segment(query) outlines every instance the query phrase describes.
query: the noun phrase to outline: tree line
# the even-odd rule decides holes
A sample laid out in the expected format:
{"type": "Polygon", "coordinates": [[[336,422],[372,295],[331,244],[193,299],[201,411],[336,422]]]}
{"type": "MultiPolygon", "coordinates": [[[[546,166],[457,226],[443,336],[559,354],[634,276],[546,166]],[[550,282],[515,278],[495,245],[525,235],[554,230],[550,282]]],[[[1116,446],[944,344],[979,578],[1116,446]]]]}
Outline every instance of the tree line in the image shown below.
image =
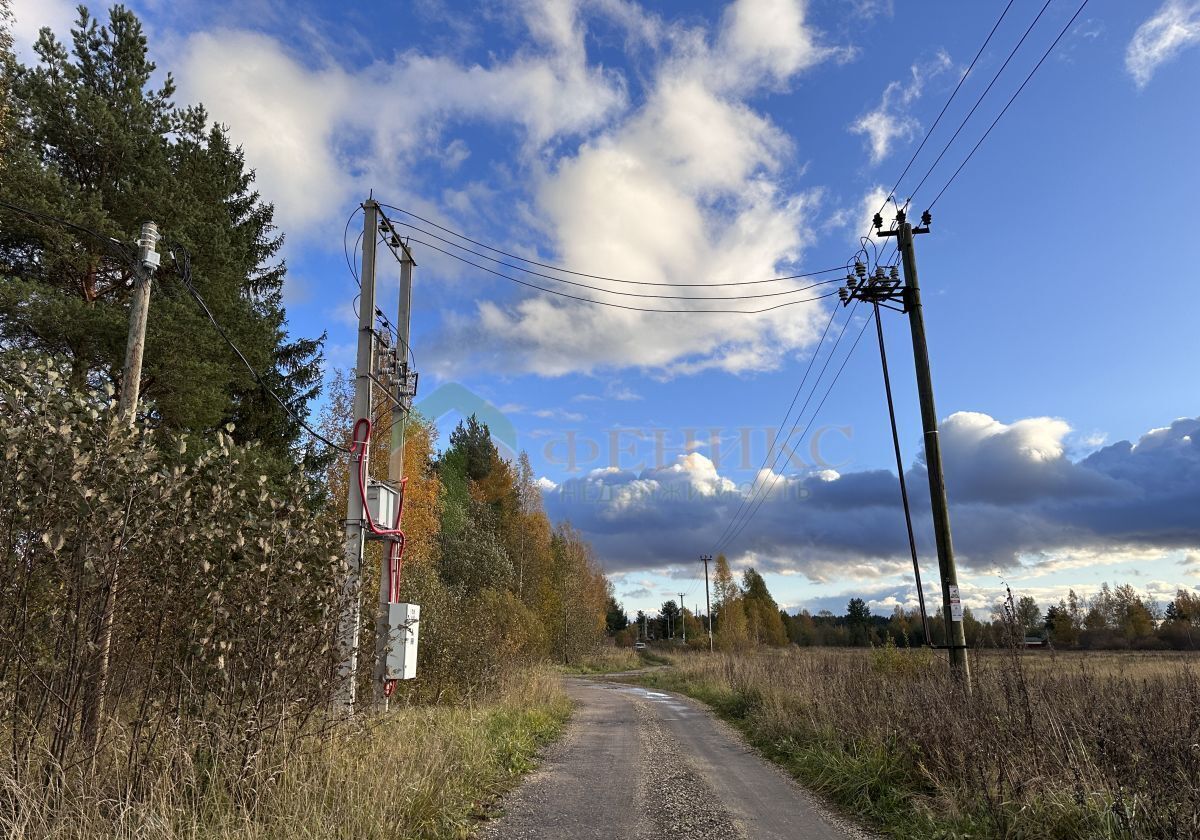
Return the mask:
{"type": "MultiPolygon", "coordinates": [[[[18,62],[11,49],[6,1],[0,0],[0,198],[36,215],[0,210],[0,750],[0,812],[16,814],[7,792],[44,784],[47,796],[65,796],[73,784],[108,777],[136,800],[155,768],[187,768],[204,790],[217,789],[252,808],[255,792],[281,772],[280,759],[343,720],[333,701],[338,678],[337,624],[348,600],[343,544],[347,457],[307,437],[299,421],[311,418],[335,444],[350,444],[349,377],[338,373],[323,407],[316,402],[322,380],[322,337],[292,338],[284,328],[282,238],[235,141],[197,105],[177,106],[170,74],[156,87],[145,32],[134,13],[117,5],[102,22],[82,8],[67,45],[43,29],[31,67],[18,62]],[[171,248],[192,253],[192,280],[228,333],[287,409],[250,374],[190,300],[175,261],[166,255],[154,279],[138,418],[131,428],[117,414],[133,268],[108,240],[131,243],[144,219],[157,220],[171,248]]],[[[405,558],[401,597],[423,605],[418,679],[400,687],[401,703],[463,701],[485,695],[515,669],[546,659],[572,663],[603,638],[608,584],[588,543],[570,525],[549,523],[527,457],[502,458],[484,425],[468,417],[439,452],[432,423],[416,414],[394,418],[406,426],[405,558]]],[[[363,571],[360,695],[369,697],[379,543],[372,543],[363,571]]],[[[392,415],[378,413],[373,470],[383,470],[392,415]]]]}
{"type": "MultiPolygon", "coordinates": [[[[1200,648],[1200,593],[1180,588],[1172,600],[1164,604],[1126,584],[1103,584],[1093,596],[1084,598],[1071,589],[1067,596],[1043,609],[1031,595],[1009,596],[995,604],[984,619],[965,606],[963,620],[967,644],[976,648],[1047,644],[1059,649],[1193,650],[1200,648]]],[[[928,611],[928,638],[918,609],[895,605],[889,614],[873,614],[864,598],[850,597],[844,614],[838,615],[827,609],[814,613],[805,608],[793,613],[779,608],[761,575],[751,566],[737,581],[724,554],[716,558],[712,620],[715,646],[726,651],[761,645],[784,646],[866,647],[889,644],[902,647],[945,644],[945,623],[941,611],[932,605],[928,611]]],[[[614,598],[609,597],[608,630],[620,643],[629,644],[638,639],[682,641],[684,626],[689,647],[708,648],[707,616],[686,610],[673,600],[666,601],[655,616],[639,611],[631,622],[614,598]]]]}

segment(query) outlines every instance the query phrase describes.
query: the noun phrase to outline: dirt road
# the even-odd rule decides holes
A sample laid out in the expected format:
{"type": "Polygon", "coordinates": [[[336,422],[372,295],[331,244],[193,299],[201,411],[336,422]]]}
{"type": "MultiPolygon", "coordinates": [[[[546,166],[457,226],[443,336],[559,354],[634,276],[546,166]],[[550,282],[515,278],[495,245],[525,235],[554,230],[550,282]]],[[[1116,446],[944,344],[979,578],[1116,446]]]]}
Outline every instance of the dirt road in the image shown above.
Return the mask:
{"type": "Polygon", "coordinates": [[[751,751],[730,728],[696,703],[676,695],[602,681],[570,679],[566,688],[579,705],[563,739],[549,752],[541,768],[502,804],[505,814],[481,832],[485,840],[645,840],[667,836],[700,836],[757,840],[857,840],[869,836],[829,814],[779,770],[751,751]]]}

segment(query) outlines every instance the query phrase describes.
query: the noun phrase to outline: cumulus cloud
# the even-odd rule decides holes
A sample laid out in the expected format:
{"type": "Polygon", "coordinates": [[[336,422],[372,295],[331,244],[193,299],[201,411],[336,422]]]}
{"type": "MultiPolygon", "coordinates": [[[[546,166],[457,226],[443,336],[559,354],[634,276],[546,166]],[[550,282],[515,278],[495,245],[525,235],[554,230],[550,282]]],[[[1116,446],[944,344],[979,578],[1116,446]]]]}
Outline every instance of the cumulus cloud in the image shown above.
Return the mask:
{"type": "MultiPolygon", "coordinates": [[[[781,84],[831,54],[804,23],[804,5],[790,0],[739,0],[727,8],[715,33],[675,27],[643,100],[602,131],[545,168],[535,195],[536,211],[545,220],[556,252],[566,264],[649,283],[684,282],[711,284],[770,277],[799,262],[806,244],[801,221],[818,200],[815,192],[787,193],[772,178],[792,152],[785,134],[744,100],[751,92],[781,84]]],[[[604,310],[534,295],[513,304],[481,302],[478,322],[461,324],[463,330],[479,329],[500,345],[500,353],[485,352],[471,362],[552,376],[632,365],[665,376],[686,375],[713,368],[736,372],[772,369],[786,354],[814,340],[819,307],[809,303],[753,317],[696,316],[683,323],[677,317],[617,309],[604,310]]],[[[680,308],[648,298],[601,297],[612,302],[654,308],[680,308]]],[[[729,304],[691,303],[692,308],[730,308],[729,304]]],[[[771,288],[775,293],[802,287],[797,282],[771,288]]],[[[760,306],[789,299],[779,296],[760,300],[760,306]]],[[[645,286],[636,292],[662,291],[645,286]]],[[[697,289],[692,294],[721,294],[697,289]]],[[[745,302],[734,308],[758,308],[745,302]]]]}
{"type": "MultiPolygon", "coordinates": [[[[1136,561],[1176,550],[1200,551],[1200,526],[1194,515],[1200,507],[1200,419],[1181,419],[1136,441],[1115,443],[1077,461],[1070,460],[1064,444],[1071,428],[1059,418],[1031,418],[1005,424],[983,414],[963,412],[949,416],[940,426],[957,551],[962,567],[975,573],[1053,571],[1103,563],[1105,557],[1136,561]]],[[[752,522],[730,545],[730,557],[771,572],[799,572],[814,580],[851,579],[867,582],[903,572],[910,566],[895,474],[881,470],[836,474],[797,473],[782,475],[752,522]]],[[[721,475],[702,453],[692,452],[668,467],[637,472],[606,469],[564,481],[546,500],[553,516],[568,518],[588,534],[611,569],[665,567],[681,556],[711,551],[748,491],[721,475]]],[[[922,556],[934,558],[923,465],[918,461],[907,473],[922,556]]]]}
{"type": "Polygon", "coordinates": [[[1126,50],[1125,65],[1138,87],[1145,87],[1150,81],[1158,67],[1175,57],[1186,48],[1200,42],[1200,3],[1196,0],[1166,0],[1156,13],[1141,24],[1134,34],[1126,50]]]}
{"type": "Polygon", "coordinates": [[[37,58],[32,48],[37,39],[42,28],[47,27],[62,41],[69,39],[69,31],[77,17],[76,4],[70,0],[12,0],[10,8],[12,13],[12,32],[15,52],[22,61],[31,62],[37,58]]]}
{"type": "Polygon", "coordinates": [[[216,120],[228,125],[259,175],[259,189],[277,204],[277,217],[286,230],[301,232],[330,221],[368,187],[402,183],[418,162],[428,156],[451,169],[463,161],[469,151],[460,138],[438,143],[446,125],[456,120],[481,121],[515,127],[532,153],[561,136],[589,131],[626,101],[622,80],[588,63],[575,4],[566,0],[546,0],[521,6],[529,42],[513,55],[483,64],[462,64],[453,58],[410,51],[353,73],[329,62],[313,65],[287,49],[278,39],[256,32],[226,30],[196,33],[187,40],[177,74],[182,101],[203,101],[216,120]]]}
{"type": "Polygon", "coordinates": [[[909,107],[920,98],[927,80],[953,67],[949,55],[940,51],[933,61],[922,65],[913,63],[910,67],[909,79],[894,81],[888,84],[877,107],[859,117],[850,127],[850,132],[867,136],[871,161],[874,165],[887,158],[895,141],[908,141],[920,131],[920,123],[908,111],[909,107]]]}
{"type": "MultiPolygon", "coordinates": [[[[512,55],[495,54],[478,64],[412,50],[358,71],[297,54],[269,35],[229,30],[194,34],[182,49],[181,98],[203,101],[244,146],[263,194],[276,202],[279,224],[293,234],[332,228],[333,214],[373,186],[414,208],[472,231],[483,225],[511,243],[514,233],[543,246],[512,248],[605,275],[654,282],[718,283],[770,277],[799,266],[808,242],[801,222],[818,201],[819,191],[787,189],[777,175],[793,154],[790,141],[770,119],[751,105],[751,98],[786,87],[800,72],[845,52],[825,45],[806,19],[804,0],[733,0],[713,25],[668,21],[627,0],[528,0],[515,7],[527,35],[512,55]],[[511,134],[519,147],[513,163],[495,166],[494,178],[432,193],[421,190],[422,161],[451,172],[471,150],[455,133],[462,126],[482,123],[511,134]],[[588,22],[604,18],[645,47],[650,65],[639,77],[636,97],[624,75],[588,58],[588,22]]],[[[809,303],[754,317],[698,316],[685,324],[673,316],[591,306],[505,288],[472,310],[444,312],[441,337],[427,356],[435,374],[450,376],[463,366],[552,376],[633,366],[667,377],[714,369],[737,372],[769,369],[815,339],[819,304],[809,303]]],[[[421,265],[452,282],[466,275],[434,252],[421,265]]],[[[656,308],[654,299],[602,295],[607,300],[656,308]]],[[[800,289],[793,281],[770,287],[774,293],[800,289]]],[[[761,306],[809,296],[761,298],[761,306]]],[[[653,293],[654,286],[622,289],[653,293]]]]}

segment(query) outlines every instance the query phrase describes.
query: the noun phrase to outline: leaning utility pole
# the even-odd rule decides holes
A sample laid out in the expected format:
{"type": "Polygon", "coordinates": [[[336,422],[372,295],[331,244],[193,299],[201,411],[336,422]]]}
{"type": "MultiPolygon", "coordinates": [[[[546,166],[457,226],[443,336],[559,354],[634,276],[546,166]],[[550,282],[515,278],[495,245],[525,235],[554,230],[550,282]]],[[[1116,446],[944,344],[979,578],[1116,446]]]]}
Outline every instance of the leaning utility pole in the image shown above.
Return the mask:
{"type": "MultiPolygon", "coordinates": [[[[133,295],[131,300],[126,355],[123,369],[118,406],[118,417],[131,428],[135,425],[140,389],[140,383],[152,277],[160,262],[160,256],[156,249],[159,238],[158,226],[153,222],[144,222],[140,229],[133,295]]],[[[114,616],[119,586],[120,558],[119,553],[114,560],[103,604],[98,635],[97,659],[90,684],[86,692],[81,724],[81,735],[88,748],[95,748],[108,683],[114,616]]]]}
{"type": "Polygon", "coordinates": [[[711,556],[702,556],[701,560],[704,564],[705,574],[705,585],[707,621],[710,653],[714,651],[712,624],[712,615],[710,598],[709,593],[709,587],[708,564],[711,560],[711,556]]]}
{"type": "MultiPolygon", "coordinates": [[[[396,329],[397,337],[395,375],[396,387],[392,389],[391,434],[389,446],[388,481],[403,492],[405,432],[412,396],[415,392],[415,378],[410,379],[412,354],[410,348],[412,281],[412,270],[415,264],[410,251],[394,234],[390,234],[393,242],[402,247],[399,299],[396,329]]],[[[390,613],[392,573],[391,544],[386,542],[381,553],[378,600],[375,627],[374,699],[377,707],[385,712],[388,706],[387,660],[391,639],[390,613]]]]}
{"type": "Polygon", "coordinates": [[[958,586],[941,455],[937,414],[935,406],[914,246],[914,235],[928,233],[931,217],[928,211],[923,214],[921,226],[915,228],[908,222],[904,210],[898,210],[896,217],[897,227],[893,230],[882,230],[882,216],[876,213],[873,222],[879,236],[896,236],[905,278],[902,287],[895,271],[888,277],[880,265],[869,278],[865,266],[858,262],[855,267],[857,276],[847,276],[847,285],[838,292],[844,306],[851,300],[861,300],[894,309],[889,303],[900,302],[903,308],[898,311],[909,314],[923,431],[924,447],[930,491],[933,521],[942,587],[947,649],[952,670],[969,692],[971,684],[963,621],[963,611],[958,586]]]}
{"type": "MultiPolygon", "coordinates": [[[[364,543],[364,501],[355,471],[355,459],[359,460],[357,467],[365,478],[369,473],[369,445],[363,445],[364,451],[352,454],[350,458],[345,527],[345,576],[343,586],[343,613],[339,634],[339,647],[342,658],[338,699],[349,713],[355,710],[361,603],[361,578],[364,543]]],[[[375,337],[373,327],[376,309],[375,269],[379,206],[372,198],[363,203],[364,221],[362,264],[360,280],[359,326],[353,407],[354,422],[351,427],[356,429],[359,420],[372,418],[372,379],[375,337]]]]}

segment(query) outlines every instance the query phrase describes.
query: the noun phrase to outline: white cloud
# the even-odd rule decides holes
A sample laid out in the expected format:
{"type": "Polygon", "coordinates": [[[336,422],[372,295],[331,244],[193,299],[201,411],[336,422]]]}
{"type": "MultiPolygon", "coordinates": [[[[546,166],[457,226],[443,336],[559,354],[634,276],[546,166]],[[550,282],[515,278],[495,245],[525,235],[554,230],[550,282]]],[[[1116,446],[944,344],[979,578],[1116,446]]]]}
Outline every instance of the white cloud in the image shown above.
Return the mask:
{"type": "Polygon", "coordinates": [[[76,4],[70,0],[12,0],[11,9],[13,17],[12,30],[15,52],[19,59],[26,63],[31,63],[37,58],[32,48],[38,37],[41,28],[48,26],[60,41],[68,42],[70,29],[77,17],[76,4]]]}
{"type": "MultiPolygon", "coordinates": [[[[202,101],[244,148],[262,194],[276,204],[277,222],[297,242],[325,229],[324,245],[334,246],[346,208],[371,187],[397,202],[470,230],[474,223],[544,236],[558,262],[613,276],[657,282],[713,283],[768,278],[798,266],[809,240],[802,223],[820,194],[781,188],[778,174],[793,152],[784,133],[746,100],[788,84],[800,71],[845,52],[822,46],[800,0],[734,0],[714,28],[664,21],[633,3],[611,0],[579,5],[569,0],[526,0],[517,9],[529,36],[515,52],[477,65],[412,50],[354,72],[325,59],[298,56],[272,37],[245,31],[198,32],[181,47],[180,101],[202,101]],[[519,156],[490,179],[435,195],[421,188],[422,163],[453,170],[470,151],[453,130],[472,121],[513,130],[519,156]],[[653,51],[643,97],[631,107],[624,77],[588,59],[584,12],[608,17],[653,51]]],[[[427,355],[431,372],[451,376],[460,365],[553,375],[635,366],[665,377],[716,369],[737,372],[769,369],[815,340],[821,305],[810,302],[756,316],[675,316],[599,308],[530,293],[501,303],[491,294],[470,317],[448,308],[440,345],[427,355]]],[[[756,308],[810,296],[802,292],[729,305],[678,302],[664,305],[652,298],[607,298],[650,308],[756,308]]],[[[435,252],[421,264],[452,283],[464,273],[435,252]]],[[[793,282],[770,287],[774,293],[800,288],[793,282]]],[[[734,290],[727,287],[695,295],[722,295],[734,290]]],[[[653,294],[656,287],[623,287],[653,294]]]]}
{"type": "MultiPolygon", "coordinates": [[[[790,144],[777,127],[740,98],[760,85],[777,85],[827,55],[804,24],[802,3],[741,0],[728,8],[713,42],[694,30],[675,34],[673,51],[660,62],[643,104],[545,170],[535,200],[564,263],[600,273],[654,283],[675,282],[717,283],[771,277],[799,260],[806,244],[801,219],[816,201],[815,193],[786,194],[772,176],[791,154],[790,144]]],[[[543,297],[529,297],[512,305],[483,302],[478,309],[484,334],[498,340],[504,352],[473,361],[550,376],[632,365],[666,377],[716,368],[736,372],[768,369],[815,338],[819,308],[811,303],[756,316],[680,317],[582,306],[543,297]]],[[[608,297],[608,301],[650,308],[757,308],[789,299],[781,296],[731,305],[608,297]]],[[[691,294],[717,296],[731,289],[692,289],[691,294]]],[[[662,293],[659,287],[634,287],[633,292],[662,293]]],[[[771,288],[778,292],[803,285],[792,283],[771,288]]]]}
{"type": "Polygon", "coordinates": [[[1145,87],[1160,65],[1173,58],[1184,49],[1200,41],[1200,3],[1196,0],[1166,0],[1154,15],[1141,24],[1127,47],[1125,65],[1138,87],[1145,87]]]}
{"type": "Polygon", "coordinates": [[[357,82],[338,68],[310,70],[300,65],[272,38],[257,33],[226,31],[197,33],[189,39],[179,70],[180,101],[202,101],[216,120],[229,126],[233,137],[245,148],[249,166],[256,170],[259,190],[275,204],[277,221],[285,231],[297,233],[327,219],[331,210],[346,207],[356,187],[344,174],[345,163],[335,151],[335,132],[346,116],[347,105],[355,96],[357,82]]]}
{"type": "Polygon", "coordinates": [[[887,157],[896,141],[906,141],[912,139],[921,129],[920,123],[906,110],[921,97],[926,81],[953,67],[949,55],[940,50],[934,60],[924,65],[912,64],[908,81],[894,81],[888,84],[877,107],[858,118],[849,128],[852,133],[864,135],[868,137],[871,163],[877,164],[887,157]]]}
{"type": "Polygon", "coordinates": [[[830,50],[817,45],[813,31],[805,23],[805,3],[794,0],[735,0],[725,11],[718,43],[718,54],[711,68],[723,76],[725,82],[735,88],[765,82],[782,85],[796,73],[820,62],[831,54],[830,50]]]}
{"type": "Polygon", "coordinates": [[[574,5],[564,0],[526,3],[522,11],[533,40],[513,56],[487,65],[463,65],[450,58],[411,52],[353,73],[332,65],[309,67],[269,35],[233,30],[197,33],[187,40],[178,73],[181,101],[202,101],[245,148],[249,165],[258,171],[260,191],[277,205],[277,219],[286,231],[298,233],[330,221],[367,188],[403,183],[417,161],[428,155],[450,169],[462,162],[469,151],[461,140],[437,141],[446,123],[456,120],[483,120],[517,127],[533,153],[559,136],[592,129],[625,102],[621,80],[588,64],[574,5]]]}

